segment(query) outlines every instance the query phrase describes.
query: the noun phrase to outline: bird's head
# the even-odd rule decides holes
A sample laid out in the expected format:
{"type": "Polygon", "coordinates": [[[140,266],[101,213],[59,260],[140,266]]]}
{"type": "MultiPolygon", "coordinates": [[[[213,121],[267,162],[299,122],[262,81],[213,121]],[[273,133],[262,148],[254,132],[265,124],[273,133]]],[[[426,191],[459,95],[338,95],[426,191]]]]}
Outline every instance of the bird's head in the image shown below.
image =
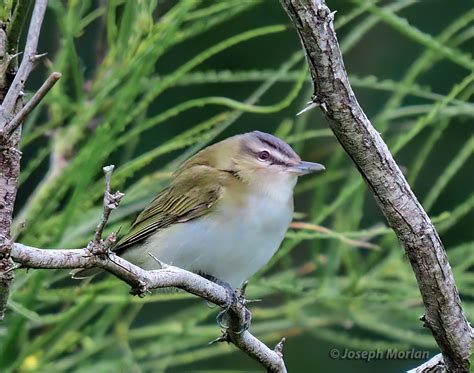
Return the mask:
{"type": "Polygon", "coordinates": [[[258,131],[251,132],[231,137],[204,149],[183,165],[187,167],[197,164],[204,164],[219,169],[232,172],[244,181],[250,184],[266,184],[287,183],[293,187],[298,176],[324,170],[324,166],[317,163],[302,161],[296,152],[284,141],[270,134],[258,131]]]}
{"type": "Polygon", "coordinates": [[[272,135],[258,131],[242,134],[239,138],[239,149],[233,157],[235,166],[239,171],[239,173],[247,174],[251,177],[260,177],[287,178],[291,179],[296,177],[325,169],[321,164],[303,161],[293,149],[284,141],[272,135]]]}

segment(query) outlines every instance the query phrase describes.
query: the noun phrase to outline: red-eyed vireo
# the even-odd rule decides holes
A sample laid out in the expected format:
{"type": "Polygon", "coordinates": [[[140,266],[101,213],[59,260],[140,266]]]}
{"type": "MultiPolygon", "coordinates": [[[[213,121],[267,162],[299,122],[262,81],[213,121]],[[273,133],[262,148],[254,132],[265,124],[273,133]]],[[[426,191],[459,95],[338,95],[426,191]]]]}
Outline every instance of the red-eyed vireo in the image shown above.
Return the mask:
{"type": "MultiPolygon", "coordinates": [[[[239,286],[268,262],[280,246],[293,216],[293,192],[298,176],[324,170],[321,164],[302,161],[292,148],[279,138],[263,132],[255,131],[228,138],[204,149],[182,164],[174,174],[170,185],[159,193],[138,216],[127,233],[118,242],[114,249],[117,254],[147,270],[157,269],[161,266],[149,253],[161,261],[226,283],[234,288],[239,286]]],[[[81,271],[74,276],[81,278],[81,271]]]]}

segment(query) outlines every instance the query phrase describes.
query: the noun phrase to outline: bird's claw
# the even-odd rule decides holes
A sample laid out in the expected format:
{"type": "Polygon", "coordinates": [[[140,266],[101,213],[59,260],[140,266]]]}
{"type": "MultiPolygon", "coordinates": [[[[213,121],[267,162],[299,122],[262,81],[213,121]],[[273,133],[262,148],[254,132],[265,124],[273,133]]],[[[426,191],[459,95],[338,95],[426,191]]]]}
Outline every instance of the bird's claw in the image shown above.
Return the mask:
{"type": "MultiPolygon", "coordinates": [[[[246,280],[241,287],[234,290],[228,283],[210,275],[201,272],[200,275],[216,283],[224,288],[226,292],[226,302],[221,306],[222,310],[218,314],[216,318],[216,322],[222,329],[227,330],[229,329],[228,319],[225,317],[230,308],[234,306],[238,309],[243,309],[243,317],[241,330],[231,332],[239,335],[249,329],[251,322],[251,312],[246,307],[247,303],[252,302],[245,299],[245,293],[248,283],[246,280]]],[[[215,341],[219,341],[219,338],[215,341]]]]}
{"type": "Polygon", "coordinates": [[[228,310],[228,308],[226,309],[222,309],[224,310],[220,311],[216,317],[216,321],[219,326],[220,327],[227,330],[228,326],[224,321],[224,317],[228,310]]]}
{"type": "Polygon", "coordinates": [[[226,290],[227,294],[227,299],[226,303],[221,312],[220,311],[216,318],[218,324],[221,328],[228,329],[229,325],[225,321],[225,315],[234,304],[243,309],[244,316],[243,314],[242,326],[240,330],[231,332],[236,334],[240,334],[248,330],[250,326],[251,322],[251,313],[245,306],[248,302],[245,298],[245,293],[247,282],[245,282],[241,288],[234,290],[229,286],[224,286],[226,290]]]}
{"type": "Polygon", "coordinates": [[[223,307],[222,311],[219,312],[216,318],[216,320],[219,326],[225,329],[226,329],[230,326],[225,323],[224,317],[225,315],[229,310],[232,306],[234,304],[239,301],[235,291],[231,288],[229,284],[225,283],[221,283],[221,285],[225,288],[226,292],[226,302],[224,306],[223,307]]]}

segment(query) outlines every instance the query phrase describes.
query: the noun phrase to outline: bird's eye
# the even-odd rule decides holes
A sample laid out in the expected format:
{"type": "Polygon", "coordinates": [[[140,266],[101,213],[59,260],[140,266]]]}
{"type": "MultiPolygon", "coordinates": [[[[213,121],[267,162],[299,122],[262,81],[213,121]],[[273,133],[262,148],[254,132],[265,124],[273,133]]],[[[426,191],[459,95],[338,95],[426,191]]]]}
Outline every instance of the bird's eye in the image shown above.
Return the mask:
{"type": "Polygon", "coordinates": [[[266,160],[270,157],[270,153],[268,151],[264,150],[259,153],[258,158],[261,160],[266,160]]]}

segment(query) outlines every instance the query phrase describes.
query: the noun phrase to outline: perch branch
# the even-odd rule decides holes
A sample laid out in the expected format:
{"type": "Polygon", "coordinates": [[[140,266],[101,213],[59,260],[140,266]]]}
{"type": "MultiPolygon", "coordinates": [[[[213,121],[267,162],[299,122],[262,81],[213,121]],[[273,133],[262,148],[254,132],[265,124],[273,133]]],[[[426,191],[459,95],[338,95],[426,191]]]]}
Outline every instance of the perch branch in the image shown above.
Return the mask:
{"type": "MultiPolygon", "coordinates": [[[[104,254],[92,252],[88,248],[67,250],[69,249],[59,250],[41,249],[20,244],[21,243],[13,243],[11,252],[11,256],[15,262],[26,268],[59,269],[67,269],[99,267],[113,274],[131,286],[133,294],[143,296],[152,289],[173,287],[182,289],[200,297],[221,307],[225,307],[228,295],[225,289],[219,285],[200,276],[177,267],[166,265],[162,269],[151,271],[145,271],[111,252],[104,254]]],[[[286,372],[281,352],[281,341],[273,351],[247,330],[241,333],[237,332],[242,328],[234,325],[241,325],[245,317],[243,308],[241,304],[233,304],[229,310],[232,319],[229,329],[225,330],[225,336],[218,341],[230,341],[247,354],[258,361],[270,372],[286,372]]]]}
{"type": "Polygon", "coordinates": [[[444,363],[448,372],[468,372],[470,365],[471,343],[471,328],[463,312],[459,295],[444,247],[438,234],[430,219],[414,195],[388,148],[359,105],[350,85],[333,25],[334,14],[329,9],[323,0],[281,0],[281,4],[292,20],[300,37],[306,56],[314,87],[313,106],[321,108],[329,122],[329,126],[344,149],[351,158],[371,189],[376,200],[391,227],[404,247],[416,277],[425,307],[424,323],[431,331],[443,355],[444,363]]]}
{"type": "Polygon", "coordinates": [[[409,373],[440,373],[445,371],[445,368],[442,354],[438,354],[423,364],[415,368],[408,371],[406,372],[409,373]]]}
{"type": "MultiPolygon", "coordinates": [[[[0,244],[11,244],[11,258],[20,266],[16,268],[69,269],[99,267],[111,273],[128,284],[132,287],[131,293],[135,295],[144,296],[152,289],[172,287],[179,288],[198,296],[223,308],[227,306],[228,294],[225,288],[196,274],[174,266],[164,265],[158,270],[146,271],[118,256],[109,249],[115,239],[115,235],[111,234],[103,241],[102,234],[112,210],[116,208],[124,194],[118,192],[110,194],[110,179],[114,166],[108,166],[103,168],[105,175],[104,209],[102,218],[96,229],[94,237],[84,249],[41,249],[24,245],[19,243],[9,243],[5,237],[0,237],[0,244]]],[[[243,301],[239,301],[237,296],[237,300],[233,302],[228,311],[229,325],[217,341],[232,342],[240,349],[259,362],[270,372],[287,372],[282,355],[282,348],[283,342],[278,343],[274,351],[269,348],[247,330],[241,331],[246,319],[246,309],[243,301]]]]}

